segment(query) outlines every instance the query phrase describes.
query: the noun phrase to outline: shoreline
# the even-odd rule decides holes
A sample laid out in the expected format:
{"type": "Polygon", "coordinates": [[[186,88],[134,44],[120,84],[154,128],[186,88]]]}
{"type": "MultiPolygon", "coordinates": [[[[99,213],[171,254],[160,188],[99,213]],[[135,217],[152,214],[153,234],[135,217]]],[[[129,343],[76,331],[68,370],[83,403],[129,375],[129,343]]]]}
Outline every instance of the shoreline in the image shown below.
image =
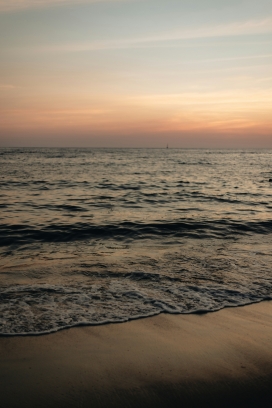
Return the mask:
{"type": "Polygon", "coordinates": [[[251,305],[221,309],[216,312],[200,314],[162,314],[126,322],[92,326],[81,326],[59,331],[55,333],[31,336],[0,336],[0,389],[3,406],[8,408],[19,407],[136,407],[195,407],[202,406],[227,407],[231,406],[264,407],[272,404],[272,301],[263,301],[251,305]]]}
{"type": "Polygon", "coordinates": [[[151,319],[160,315],[181,316],[199,315],[199,316],[203,315],[216,313],[226,309],[241,308],[266,302],[272,302],[272,298],[266,298],[259,300],[248,303],[230,306],[224,306],[220,308],[212,310],[200,310],[189,312],[178,312],[174,313],[162,311],[154,314],[143,316],[132,317],[125,320],[115,321],[104,321],[96,323],[90,323],[86,322],[76,323],[74,325],[55,328],[51,330],[53,331],[37,332],[9,333],[0,332],[0,339],[3,337],[11,338],[18,337],[33,337],[46,336],[57,333],[62,331],[79,328],[93,327],[97,327],[117,324],[117,325],[145,319],[151,319]]]}

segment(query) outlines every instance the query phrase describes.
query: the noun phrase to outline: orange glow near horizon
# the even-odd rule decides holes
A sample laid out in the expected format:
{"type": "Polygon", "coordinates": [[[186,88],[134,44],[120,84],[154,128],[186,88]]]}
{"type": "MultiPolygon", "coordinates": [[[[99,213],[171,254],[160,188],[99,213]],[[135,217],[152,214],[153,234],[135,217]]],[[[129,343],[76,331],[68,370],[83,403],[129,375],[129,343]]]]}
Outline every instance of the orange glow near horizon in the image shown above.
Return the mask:
{"type": "Polygon", "coordinates": [[[156,134],[175,135],[175,144],[177,134],[203,134],[220,135],[225,138],[230,137],[255,135],[264,136],[266,141],[271,134],[272,124],[272,102],[268,93],[259,94],[255,96],[242,93],[212,94],[205,94],[191,93],[179,95],[152,95],[132,97],[125,97],[116,99],[112,98],[100,102],[97,106],[93,102],[89,106],[80,106],[74,107],[76,103],[71,106],[64,101],[42,103],[14,109],[2,109],[1,116],[1,127],[3,132],[11,135],[20,131],[25,135],[39,133],[42,138],[45,134],[52,133],[56,136],[67,133],[71,136],[73,133],[87,141],[93,135],[100,136],[107,135],[109,140],[117,135],[123,135],[138,134],[138,145],[141,146],[141,135],[156,134]]]}

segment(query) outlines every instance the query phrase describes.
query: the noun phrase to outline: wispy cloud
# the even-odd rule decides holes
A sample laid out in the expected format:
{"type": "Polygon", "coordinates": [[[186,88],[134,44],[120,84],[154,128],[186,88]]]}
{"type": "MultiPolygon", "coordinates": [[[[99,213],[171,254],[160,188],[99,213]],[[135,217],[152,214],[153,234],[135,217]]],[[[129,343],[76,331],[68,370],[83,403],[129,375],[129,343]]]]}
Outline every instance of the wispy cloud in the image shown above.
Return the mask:
{"type": "Polygon", "coordinates": [[[196,61],[197,62],[201,61],[202,62],[213,62],[220,61],[224,62],[229,61],[238,61],[255,59],[259,59],[272,58],[272,54],[262,54],[264,55],[243,56],[239,57],[237,56],[233,57],[221,58],[214,58],[204,59],[196,61]]]}
{"type": "Polygon", "coordinates": [[[40,48],[40,51],[73,52],[78,52],[104,50],[119,49],[155,47],[162,46],[162,47],[169,46],[170,41],[172,46],[175,41],[201,38],[202,39],[207,38],[226,37],[241,36],[272,33],[272,16],[264,19],[244,21],[230,23],[228,24],[204,26],[196,28],[188,28],[178,29],[173,31],[155,35],[135,38],[119,39],[107,41],[94,41],[86,43],[73,43],[67,44],[51,45],[40,48]]]}
{"type": "Polygon", "coordinates": [[[94,3],[101,2],[127,1],[125,0],[0,0],[0,13],[14,12],[26,9],[35,8],[46,7],[66,5],[74,4],[87,3],[94,3]]]}
{"type": "MultiPolygon", "coordinates": [[[[136,96],[132,96],[127,99],[131,102],[137,102],[143,105],[148,104],[152,104],[153,106],[164,105],[164,106],[169,104],[178,106],[179,105],[193,105],[227,103],[234,104],[232,103],[241,104],[248,103],[267,102],[272,101],[272,95],[270,89],[266,90],[257,90],[253,92],[252,90],[235,90],[233,89],[228,91],[198,92],[189,92],[169,94],[148,94],[136,96]]],[[[271,111],[270,105],[267,105],[271,111]]]]}
{"type": "Polygon", "coordinates": [[[158,36],[151,37],[146,39],[148,41],[164,41],[184,39],[202,38],[211,37],[230,36],[259,34],[270,33],[272,32],[272,16],[261,19],[242,21],[233,22],[225,24],[211,25],[199,27],[198,28],[194,27],[186,29],[187,28],[181,29],[183,30],[178,29],[170,33],[168,33],[158,36]]]}
{"type": "Polygon", "coordinates": [[[15,88],[15,86],[11,84],[1,84],[0,82],[0,89],[4,90],[13,89],[15,88]]]}

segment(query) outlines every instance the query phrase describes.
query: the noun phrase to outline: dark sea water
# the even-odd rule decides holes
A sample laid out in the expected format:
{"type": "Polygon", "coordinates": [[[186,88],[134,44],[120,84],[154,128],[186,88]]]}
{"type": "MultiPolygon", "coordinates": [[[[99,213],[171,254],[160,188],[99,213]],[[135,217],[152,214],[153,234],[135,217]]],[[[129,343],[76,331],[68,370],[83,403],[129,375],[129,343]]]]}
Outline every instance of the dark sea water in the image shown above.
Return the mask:
{"type": "Polygon", "coordinates": [[[110,322],[119,322],[160,313],[191,313],[213,311],[229,306],[237,306],[272,298],[272,182],[272,150],[241,151],[223,150],[141,149],[1,149],[0,154],[0,253],[0,334],[35,334],[52,332],[62,328],[85,324],[100,324],[110,322]]]}

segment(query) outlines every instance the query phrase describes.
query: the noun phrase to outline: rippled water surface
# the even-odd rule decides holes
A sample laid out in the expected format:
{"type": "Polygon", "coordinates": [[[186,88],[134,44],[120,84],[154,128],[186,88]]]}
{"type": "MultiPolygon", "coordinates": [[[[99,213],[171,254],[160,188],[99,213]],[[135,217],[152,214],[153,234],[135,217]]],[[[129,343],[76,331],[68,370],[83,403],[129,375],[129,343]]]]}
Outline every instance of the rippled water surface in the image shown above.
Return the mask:
{"type": "Polygon", "coordinates": [[[0,152],[0,184],[1,188],[0,213],[0,334],[46,333],[81,324],[96,324],[121,321],[161,313],[190,313],[216,310],[228,306],[235,306],[272,298],[272,181],[272,150],[252,151],[157,149],[3,149],[0,152]]]}

